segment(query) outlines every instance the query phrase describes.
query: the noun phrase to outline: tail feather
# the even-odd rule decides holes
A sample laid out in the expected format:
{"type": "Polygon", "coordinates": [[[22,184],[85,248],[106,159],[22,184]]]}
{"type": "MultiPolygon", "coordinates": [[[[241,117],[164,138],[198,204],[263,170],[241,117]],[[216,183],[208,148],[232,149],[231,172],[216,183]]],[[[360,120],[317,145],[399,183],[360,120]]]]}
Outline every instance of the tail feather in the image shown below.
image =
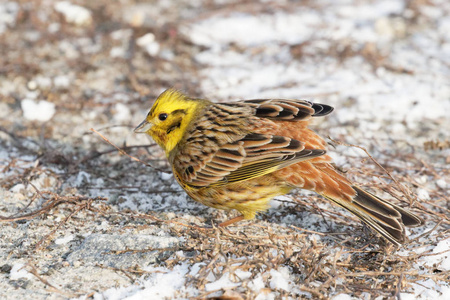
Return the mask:
{"type": "Polygon", "coordinates": [[[406,241],[405,226],[417,226],[423,224],[423,220],[413,214],[370,193],[365,191],[358,187],[352,185],[352,187],[357,193],[352,202],[342,200],[328,197],[325,194],[325,197],[345,208],[357,216],[365,223],[381,234],[384,237],[396,245],[400,245],[406,241]]]}
{"type": "Polygon", "coordinates": [[[413,227],[420,226],[424,224],[424,220],[413,214],[399,207],[395,206],[397,210],[401,213],[402,216],[402,220],[404,225],[409,227],[413,227]]]}
{"type": "Polygon", "coordinates": [[[368,199],[376,204],[384,204],[383,208],[384,207],[389,207],[395,210],[396,214],[400,214],[401,220],[404,225],[410,227],[419,226],[424,224],[423,220],[414,214],[394,204],[387,202],[387,201],[359,188],[360,187],[352,186],[357,192],[359,197],[356,198],[361,199],[361,198],[368,199]]]}

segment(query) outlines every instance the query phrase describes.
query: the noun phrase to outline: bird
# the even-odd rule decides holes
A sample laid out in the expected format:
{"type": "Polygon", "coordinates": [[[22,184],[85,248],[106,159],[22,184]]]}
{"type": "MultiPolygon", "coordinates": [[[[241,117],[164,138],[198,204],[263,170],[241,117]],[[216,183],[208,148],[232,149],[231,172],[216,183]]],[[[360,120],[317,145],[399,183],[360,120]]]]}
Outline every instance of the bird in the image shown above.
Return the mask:
{"type": "Polygon", "coordinates": [[[240,215],[218,225],[224,227],[243,220],[253,220],[257,214],[268,210],[270,200],[277,196],[284,195],[295,189],[304,189],[313,191],[350,212],[393,244],[399,246],[407,241],[405,226],[419,226],[424,222],[421,218],[401,207],[366,191],[348,179],[334,167],[331,157],[327,153],[327,144],[325,140],[308,127],[311,119],[328,115],[335,109],[331,106],[303,100],[289,99],[257,99],[218,103],[205,99],[190,97],[173,88],[166,90],[157,97],[144,121],[135,128],[135,133],[146,133],[163,149],[177,181],[192,199],[210,207],[227,210],[237,210],[240,215]]]}

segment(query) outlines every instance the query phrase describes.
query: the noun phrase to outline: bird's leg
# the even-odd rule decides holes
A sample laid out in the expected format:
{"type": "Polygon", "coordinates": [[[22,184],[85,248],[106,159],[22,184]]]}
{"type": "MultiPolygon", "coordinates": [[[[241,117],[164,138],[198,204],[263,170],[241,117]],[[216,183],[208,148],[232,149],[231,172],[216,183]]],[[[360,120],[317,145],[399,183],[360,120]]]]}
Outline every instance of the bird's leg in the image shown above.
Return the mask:
{"type": "Polygon", "coordinates": [[[241,215],[237,217],[236,217],[221,223],[217,226],[221,227],[225,227],[237,222],[238,222],[244,219],[244,217],[245,216],[241,215]]]}

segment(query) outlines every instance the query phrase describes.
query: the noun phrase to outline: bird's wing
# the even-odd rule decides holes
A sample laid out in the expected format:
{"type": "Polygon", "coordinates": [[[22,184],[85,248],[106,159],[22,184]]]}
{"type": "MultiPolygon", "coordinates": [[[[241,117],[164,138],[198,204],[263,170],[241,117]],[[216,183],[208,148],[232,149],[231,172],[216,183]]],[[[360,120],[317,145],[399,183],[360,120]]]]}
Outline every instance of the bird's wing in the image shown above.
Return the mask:
{"type": "Polygon", "coordinates": [[[240,102],[250,105],[255,108],[255,116],[263,118],[267,118],[278,121],[304,121],[308,120],[312,117],[329,115],[334,109],[334,108],[328,105],[310,102],[305,100],[274,99],[256,99],[254,100],[245,100],[240,102]]]}
{"type": "Polygon", "coordinates": [[[218,186],[247,180],[268,174],[280,169],[304,160],[310,159],[324,154],[327,151],[320,149],[304,149],[304,143],[287,137],[250,133],[239,140],[222,145],[217,151],[206,156],[204,161],[200,164],[190,165],[186,161],[178,166],[177,171],[185,183],[193,187],[218,186]]]}

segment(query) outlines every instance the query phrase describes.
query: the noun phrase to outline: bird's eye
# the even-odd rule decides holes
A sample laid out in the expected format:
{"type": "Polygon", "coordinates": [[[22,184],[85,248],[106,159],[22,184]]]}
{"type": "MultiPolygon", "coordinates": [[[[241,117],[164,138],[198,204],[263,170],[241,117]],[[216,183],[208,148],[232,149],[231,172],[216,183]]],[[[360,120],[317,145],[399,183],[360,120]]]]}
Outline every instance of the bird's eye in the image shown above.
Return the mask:
{"type": "Polygon", "coordinates": [[[168,116],[167,113],[161,113],[161,115],[160,113],[158,117],[159,119],[159,120],[163,121],[167,119],[168,116]]]}

